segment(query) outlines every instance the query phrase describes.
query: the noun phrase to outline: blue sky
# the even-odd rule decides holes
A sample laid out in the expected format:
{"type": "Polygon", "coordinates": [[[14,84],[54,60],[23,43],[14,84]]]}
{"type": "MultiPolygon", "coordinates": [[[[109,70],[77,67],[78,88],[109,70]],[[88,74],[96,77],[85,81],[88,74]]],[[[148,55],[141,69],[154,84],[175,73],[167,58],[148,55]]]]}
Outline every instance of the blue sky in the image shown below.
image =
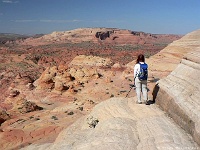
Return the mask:
{"type": "Polygon", "coordinates": [[[42,33],[47,34],[56,31],[63,31],[87,27],[102,27],[126,29],[158,34],[186,34],[195,30],[200,29],[200,0],[0,0],[0,33],[36,34],[42,33]]]}

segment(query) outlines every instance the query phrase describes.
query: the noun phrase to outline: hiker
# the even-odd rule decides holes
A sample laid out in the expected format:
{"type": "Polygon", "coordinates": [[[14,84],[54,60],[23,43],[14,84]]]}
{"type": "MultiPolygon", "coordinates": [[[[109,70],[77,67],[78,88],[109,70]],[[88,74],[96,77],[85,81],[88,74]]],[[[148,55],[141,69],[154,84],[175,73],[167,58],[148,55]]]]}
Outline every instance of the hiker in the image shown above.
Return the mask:
{"type": "Polygon", "coordinates": [[[140,104],[142,104],[141,95],[141,91],[143,95],[143,101],[145,104],[149,104],[147,103],[148,97],[147,85],[148,71],[148,66],[145,62],[145,58],[143,54],[139,54],[141,55],[138,55],[135,66],[134,67],[134,80],[136,88],[137,99],[137,103],[140,104]]]}

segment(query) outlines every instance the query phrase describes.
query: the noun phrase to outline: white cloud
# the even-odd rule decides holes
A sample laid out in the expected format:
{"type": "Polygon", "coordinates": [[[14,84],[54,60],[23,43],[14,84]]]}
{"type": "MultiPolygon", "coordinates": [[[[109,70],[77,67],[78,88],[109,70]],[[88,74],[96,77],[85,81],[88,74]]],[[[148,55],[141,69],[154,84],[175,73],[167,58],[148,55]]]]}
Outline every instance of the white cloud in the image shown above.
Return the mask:
{"type": "Polygon", "coordinates": [[[14,3],[18,3],[19,1],[8,0],[4,0],[1,2],[6,3],[11,3],[9,4],[14,3]]]}

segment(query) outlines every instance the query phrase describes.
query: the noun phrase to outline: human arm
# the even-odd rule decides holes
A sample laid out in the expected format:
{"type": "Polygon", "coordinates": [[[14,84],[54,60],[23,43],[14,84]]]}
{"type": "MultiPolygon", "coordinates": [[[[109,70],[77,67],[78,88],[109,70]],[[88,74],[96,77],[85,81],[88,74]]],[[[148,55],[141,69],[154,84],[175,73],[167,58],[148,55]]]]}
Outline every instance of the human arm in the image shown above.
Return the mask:
{"type": "Polygon", "coordinates": [[[135,84],[135,80],[140,69],[140,65],[138,64],[137,63],[134,67],[134,86],[135,84]]]}

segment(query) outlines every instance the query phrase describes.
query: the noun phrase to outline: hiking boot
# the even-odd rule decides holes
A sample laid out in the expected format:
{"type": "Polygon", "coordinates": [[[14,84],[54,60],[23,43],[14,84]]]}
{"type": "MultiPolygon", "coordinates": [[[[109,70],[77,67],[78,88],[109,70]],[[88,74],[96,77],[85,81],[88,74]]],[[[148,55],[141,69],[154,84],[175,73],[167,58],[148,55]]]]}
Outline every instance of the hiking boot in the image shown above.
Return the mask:
{"type": "Polygon", "coordinates": [[[146,102],[143,104],[147,105],[151,105],[147,102],[149,101],[144,101],[146,102]]]}

